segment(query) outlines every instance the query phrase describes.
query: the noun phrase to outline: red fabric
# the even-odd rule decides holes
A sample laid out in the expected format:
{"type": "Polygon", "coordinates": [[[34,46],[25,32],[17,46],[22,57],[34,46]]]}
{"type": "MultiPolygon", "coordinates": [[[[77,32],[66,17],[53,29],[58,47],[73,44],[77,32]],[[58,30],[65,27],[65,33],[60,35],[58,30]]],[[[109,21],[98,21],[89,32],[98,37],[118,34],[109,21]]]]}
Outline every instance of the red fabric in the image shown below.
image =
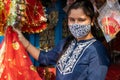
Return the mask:
{"type": "Polygon", "coordinates": [[[108,72],[106,78],[106,80],[120,80],[120,64],[113,64],[109,67],[108,72]]]}
{"type": "Polygon", "coordinates": [[[56,80],[56,69],[55,68],[45,67],[37,67],[37,70],[39,74],[42,79],[43,80],[56,80]]]}
{"type": "Polygon", "coordinates": [[[18,39],[18,37],[17,33],[12,30],[12,27],[8,27],[6,31],[5,38],[3,42],[7,43],[6,44],[6,49],[5,47],[6,51],[5,49],[6,52],[4,54],[4,60],[3,58],[2,64],[4,67],[0,67],[1,70],[3,68],[3,70],[2,74],[0,78],[0,80],[41,80],[41,79],[36,70],[34,66],[33,66],[28,54],[27,53],[25,50],[25,49],[18,39]]]}

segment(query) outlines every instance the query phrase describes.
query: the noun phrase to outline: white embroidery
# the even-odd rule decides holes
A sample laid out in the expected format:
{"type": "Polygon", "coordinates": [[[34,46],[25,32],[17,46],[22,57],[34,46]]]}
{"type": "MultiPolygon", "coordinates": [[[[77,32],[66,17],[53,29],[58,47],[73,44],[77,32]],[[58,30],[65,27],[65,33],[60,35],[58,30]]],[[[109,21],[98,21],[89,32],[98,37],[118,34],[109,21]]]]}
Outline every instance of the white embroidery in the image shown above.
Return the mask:
{"type": "Polygon", "coordinates": [[[91,40],[87,42],[82,43],[78,43],[78,46],[74,44],[76,43],[75,40],[71,42],[71,43],[68,48],[65,52],[61,57],[57,64],[57,67],[61,74],[65,75],[66,74],[72,73],[74,69],[74,68],[79,60],[80,58],[83,54],[87,47],[89,47],[89,45],[90,45],[97,40],[94,39],[92,40],[91,40]]]}

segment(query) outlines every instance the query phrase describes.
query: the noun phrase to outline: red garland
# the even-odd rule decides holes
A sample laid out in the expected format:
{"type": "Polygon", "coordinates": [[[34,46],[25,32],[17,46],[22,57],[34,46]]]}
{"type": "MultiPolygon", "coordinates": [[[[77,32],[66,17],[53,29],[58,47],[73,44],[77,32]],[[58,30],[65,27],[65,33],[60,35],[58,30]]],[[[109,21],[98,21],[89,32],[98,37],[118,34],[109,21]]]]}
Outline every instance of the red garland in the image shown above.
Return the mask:
{"type": "Polygon", "coordinates": [[[26,8],[26,14],[27,18],[26,16],[26,22],[23,27],[22,30],[23,32],[34,33],[38,33],[45,29],[46,29],[47,24],[46,23],[45,11],[44,10],[42,5],[40,1],[36,0],[26,0],[27,3],[26,8]],[[45,20],[42,19],[43,17],[44,19],[45,20]]]}
{"type": "Polygon", "coordinates": [[[24,25],[22,28],[22,32],[33,33],[37,33],[41,32],[46,29],[47,24],[44,22],[43,24],[42,22],[40,26],[32,26],[24,25]]]}

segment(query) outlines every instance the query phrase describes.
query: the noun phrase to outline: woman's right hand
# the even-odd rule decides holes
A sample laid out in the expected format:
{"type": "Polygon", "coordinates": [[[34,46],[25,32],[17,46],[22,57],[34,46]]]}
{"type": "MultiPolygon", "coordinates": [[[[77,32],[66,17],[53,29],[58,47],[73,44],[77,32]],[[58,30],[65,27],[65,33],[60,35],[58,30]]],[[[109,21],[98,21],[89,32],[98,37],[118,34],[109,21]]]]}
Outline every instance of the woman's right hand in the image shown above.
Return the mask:
{"type": "Polygon", "coordinates": [[[19,39],[25,48],[27,49],[27,48],[30,44],[30,43],[24,36],[20,30],[21,29],[14,28],[13,26],[13,29],[16,33],[17,31],[18,37],[19,39]]]}
{"type": "Polygon", "coordinates": [[[31,53],[31,57],[32,55],[37,61],[40,53],[40,50],[38,49],[29,42],[24,36],[20,30],[21,29],[14,28],[12,29],[18,33],[18,37],[19,39],[22,43],[25,48],[29,53],[30,55],[31,53]]]}

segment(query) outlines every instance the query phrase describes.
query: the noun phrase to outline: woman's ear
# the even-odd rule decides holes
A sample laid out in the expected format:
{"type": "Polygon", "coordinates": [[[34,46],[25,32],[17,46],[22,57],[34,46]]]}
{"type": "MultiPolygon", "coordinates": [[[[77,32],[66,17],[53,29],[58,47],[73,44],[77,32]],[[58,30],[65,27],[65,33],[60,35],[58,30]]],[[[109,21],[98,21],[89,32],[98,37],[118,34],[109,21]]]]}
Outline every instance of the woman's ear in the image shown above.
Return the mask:
{"type": "Polygon", "coordinates": [[[94,19],[93,17],[91,24],[91,26],[94,26],[95,17],[94,19]]]}
{"type": "Polygon", "coordinates": [[[94,26],[94,23],[92,21],[91,26],[94,26]]]}

